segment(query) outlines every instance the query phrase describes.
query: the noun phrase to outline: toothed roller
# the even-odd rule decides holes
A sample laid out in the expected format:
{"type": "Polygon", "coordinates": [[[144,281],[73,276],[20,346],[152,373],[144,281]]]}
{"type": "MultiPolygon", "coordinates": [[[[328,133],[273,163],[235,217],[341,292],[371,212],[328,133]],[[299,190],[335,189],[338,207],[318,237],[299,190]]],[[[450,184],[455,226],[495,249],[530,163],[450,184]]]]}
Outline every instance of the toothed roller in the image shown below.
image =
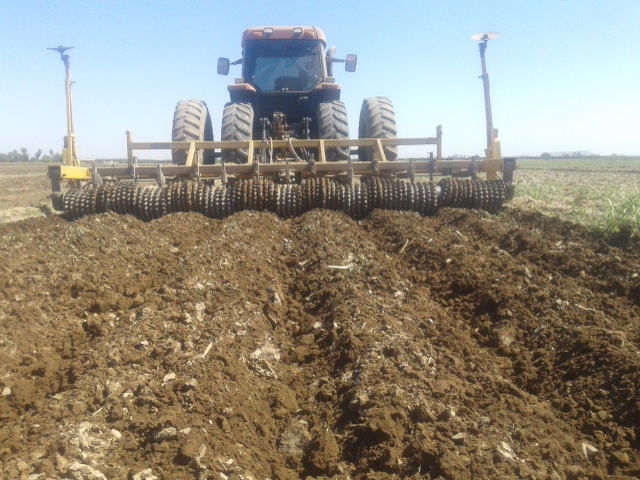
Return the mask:
{"type": "Polygon", "coordinates": [[[76,190],[69,190],[65,195],[63,199],[63,204],[66,218],[69,220],[74,220],[73,211],[73,205],[75,201],[75,197],[80,192],[76,190]]]}
{"type": "Polygon", "coordinates": [[[503,182],[499,180],[496,180],[487,182],[488,188],[491,192],[491,201],[487,211],[492,214],[497,212],[501,207],[505,200],[505,186],[503,182]]]}
{"type": "Polygon", "coordinates": [[[327,177],[314,177],[304,180],[302,184],[277,184],[265,178],[231,180],[229,184],[217,185],[190,180],[169,182],[165,187],[141,186],[135,183],[108,182],[98,186],[90,186],[80,190],[68,190],[63,197],[63,206],[66,217],[71,220],[96,213],[114,212],[120,214],[131,214],[145,221],[153,220],[169,213],[182,212],[197,212],[212,218],[221,219],[238,212],[247,210],[272,212],[283,218],[291,218],[316,208],[336,210],[358,219],[363,218],[376,208],[381,209],[418,212],[422,216],[434,215],[439,208],[447,207],[485,210],[495,214],[505,201],[506,192],[504,183],[500,180],[485,181],[477,179],[444,178],[436,185],[432,182],[418,182],[414,184],[406,180],[386,177],[364,177],[360,182],[350,185],[327,177]]]}
{"type": "Polygon", "coordinates": [[[441,195],[439,196],[438,203],[440,207],[449,207],[451,200],[451,178],[447,178],[440,180],[439,184],[441,191],[441,195]]]}

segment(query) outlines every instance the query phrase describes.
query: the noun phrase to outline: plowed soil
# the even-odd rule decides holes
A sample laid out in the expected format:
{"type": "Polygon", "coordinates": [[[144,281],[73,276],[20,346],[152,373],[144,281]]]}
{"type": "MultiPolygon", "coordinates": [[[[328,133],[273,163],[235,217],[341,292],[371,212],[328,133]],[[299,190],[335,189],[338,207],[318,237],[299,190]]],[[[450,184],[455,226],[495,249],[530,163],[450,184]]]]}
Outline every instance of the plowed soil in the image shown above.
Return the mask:
{"type": "Polygon", "coordinates": [[[500,214],[445,209],[432,219],[406,213],[378,211],[359,223],[337,212],[317,210],[285,222],[271,214],[241,213],[219,222],[196,214],[173,214],[147,224],[128,216],[100,215],[70,223],[51,216],[0,225],[0,476],[4,478],[262,479],[331,478],[527,478],[532,479],[637,478],[640,474],[640,241],[623,234],[615,238],[595,238],[577,226],[509,208],[500,214]]]}

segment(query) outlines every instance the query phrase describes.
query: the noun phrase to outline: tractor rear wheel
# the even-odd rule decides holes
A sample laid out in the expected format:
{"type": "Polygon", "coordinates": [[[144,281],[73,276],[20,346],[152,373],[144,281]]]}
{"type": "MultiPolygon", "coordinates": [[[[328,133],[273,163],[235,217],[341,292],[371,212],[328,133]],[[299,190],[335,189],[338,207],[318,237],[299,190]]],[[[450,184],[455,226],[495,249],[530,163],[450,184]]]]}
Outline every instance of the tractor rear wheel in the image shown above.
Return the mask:
{"type": "MultiPolygon", "coordinates": [[[[228,102],[224,108],[221,129],[221,141],[244,141],[252,139],[254,112],[251,104],[244,103],[228,102]]],[[[222,152],[222,158],[225,162],[245,164],[249,162],[248,153],[248,149],[238,148],[236,149],[224,149],[222,152]]]]}
{"type": "MultiPolygon", "coordinates": [[[[397,130],[395,116],[391,101],[386,97],[369,97],[364,100],[362,106],[359,119],[359,138],[373,138],[377,139],[392,138],[397,138],[397,130]]],[[[372,161],[374,157],[374,149],[371,147],[358,147],[358,156],[360,161],[372,161]]],[[[385,146],[383,149],[387,161],[396,161],[398,156],[397,146],[385,146]]]]}
{"type": "MultiPolygon", "coordinates": [[[[341,101],[336,100],[319,104],[317,113],[318,121],[318,138],[323,140],[334,139],[349,139],[349,134],[348,119],[345,104],[341,101]]],[[[326,160],[331,162],[335,161],[346,160],[350,157],[350,147],[331,147],[325,149],[326,160]]]]}
{"type": "MultiPolygon", "coordinates": [[[[205,101],[191,99],[179,102],[176,106],[173,119],[172,136],[172,141],[212,141],[214,139],[210,115],[205,101]]],[[[195,161],[199,164],[211,164],[215,163],[215,157],[213,149],[204,151],[196,151],[196,156],[195,161]]],[[[172,150],[172,159],[175,164],[182,165],[186,165],[188,154],[188,150],[172,150]]]]}

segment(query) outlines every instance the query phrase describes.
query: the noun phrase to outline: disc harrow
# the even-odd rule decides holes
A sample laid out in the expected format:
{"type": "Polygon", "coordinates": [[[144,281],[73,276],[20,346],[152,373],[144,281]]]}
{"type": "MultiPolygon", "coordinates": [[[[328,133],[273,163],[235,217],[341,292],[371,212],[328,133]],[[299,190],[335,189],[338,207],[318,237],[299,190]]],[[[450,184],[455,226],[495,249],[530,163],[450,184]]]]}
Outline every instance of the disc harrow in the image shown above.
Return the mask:
{"type": "Polygon", "coordinates": [[[170,213],[185,212],[197,212],[210,218],[223,219],[235,213],[247,210],[272,212],[282,218],[292,218],[316,208],[340,211],[355,219],[363,218],[375,209],[380,209],[416,212],[423,216],[433,216],[438,209],[447,207],[483,210],[495,214],[505,201],[505,186],[502,180],[487,181],[478,179],[443,178],[439,183],[417,181],[413,183],[402,179],[383,177],[365,177],[358,183],[350,184],[324,177],[312,177],[299,184],[277,184],[268,179],[241,179],[227,184],[219,185],[193,180],[170,182],[165,187],[145,186],[130,182],[106,182],[98,186],[88,185],[82,190],[69,189],[65,194],[63,202],[66,218],[73,220],[88,215],[110,212],[132,215],[144,221],[156,219],[170,213]]]}

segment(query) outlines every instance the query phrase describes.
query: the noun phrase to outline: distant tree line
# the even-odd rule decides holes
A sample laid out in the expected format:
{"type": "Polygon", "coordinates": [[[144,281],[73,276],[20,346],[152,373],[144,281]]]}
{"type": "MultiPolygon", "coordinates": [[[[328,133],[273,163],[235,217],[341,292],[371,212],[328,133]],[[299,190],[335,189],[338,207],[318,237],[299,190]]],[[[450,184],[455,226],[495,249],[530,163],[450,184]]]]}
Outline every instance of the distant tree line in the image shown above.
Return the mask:
{"type": "Polygon", "coordinates": [[[59,153],[55,153],[51,148],[48,153],[43,154],[43,149],[38,149],[36,153],[32,156],[24,146],[19,151],[15,149],[7,153],[0,153],[0,162],[49,162],[58,163],[62,162],[62,155],[59,153]]]}

